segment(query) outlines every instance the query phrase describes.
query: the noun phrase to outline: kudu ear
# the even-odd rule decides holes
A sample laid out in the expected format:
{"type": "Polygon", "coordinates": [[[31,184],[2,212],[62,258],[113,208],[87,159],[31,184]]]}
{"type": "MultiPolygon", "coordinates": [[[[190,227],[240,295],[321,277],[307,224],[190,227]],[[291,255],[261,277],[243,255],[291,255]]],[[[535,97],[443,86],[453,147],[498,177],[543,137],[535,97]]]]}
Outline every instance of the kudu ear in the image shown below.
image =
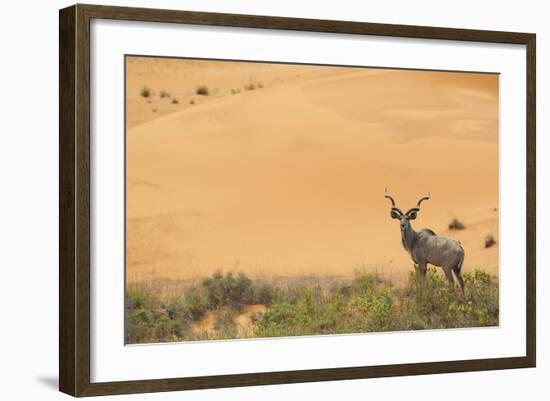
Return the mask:
{"type": "Polygon", "coordinates": [[[417,216],[417,214],[420,209],[418,208],[413,208],[408,211],[407,210],[406,216],[408,220],[415,220],[417,216]]]}
{"type": "Polygon", "coordinates": [[[401,217],[401,215],[396,209],[392,208],[390,214],[393,219],[400,219],[401,217]]]}

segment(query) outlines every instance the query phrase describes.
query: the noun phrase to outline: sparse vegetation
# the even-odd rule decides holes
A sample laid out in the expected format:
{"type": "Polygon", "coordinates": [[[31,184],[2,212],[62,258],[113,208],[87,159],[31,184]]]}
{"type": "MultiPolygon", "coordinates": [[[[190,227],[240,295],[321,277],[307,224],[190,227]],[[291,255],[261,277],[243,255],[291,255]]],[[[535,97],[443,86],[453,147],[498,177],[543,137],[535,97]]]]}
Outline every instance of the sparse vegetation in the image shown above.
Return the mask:
{"type": "Polygon", "coordinates": [[[147,86],[143,86],[143,87],[140,92],[140,95],[145,98],[147,98],[151,97],[152,93],[150,89],[147,86]]]}
{"type": "Polygon", "coordinates": [[[191,105],[195,105],[195,100],[193,99],[191,99],[189,103],[191,105]]]}
{"type": "Polygon", "coordinates": [[[487,235],[485,238],[484,245],[485,243],[485,248],[488,248],[496,244],[496,241],[492,235],[487,235]]]}
{"type": "Polygon", "coordinates": [[[457,218],[453,218],[451,222],[449,223],[448,228],[451,230],[462,230],[466,228],[464,224],[459,220],[457,218]]]}
{"type": "Polygon", "coordinates": [[[178,99],[174,98],[173,98],[171,102],[173,104],[179,104],[179,103],[178,99]]]}
{"type": "Polygon", "coordinates": [[[231,94],[234,95],[239,93],[242,91],[238,88],[236,89],[231,89],[231,94]]]}
{"type": "Polygon", "coordinates": [[[161,99],[162,98],[170,98],[170,96],[169,92],[165,91],[166,90],[161,90],[159,95],[161,99]]]}
{"type": "Polygon", "coordinates": [[[250,91],[257,89],[259,89],[263,88],[263,84],[261,83],[255,83],[251,82],[248,84],[244,86],[245,90],[250,91]]]}
{"type": "Polygon", "coordinates": [[[242,335],[236,322],[237,317],[246,305],[260,304],[268,306],[265,313],[255,313],[251,318],[252,332],[244,336],[269,337],[350,333],[493,326],[499,323],[498,280],[484,271],[478,270],[463,275],[466,285],[465,297],[450,289],[445,279],[434,269],[430,269],[425,281],[412,271],[408,283],[402,287],[394,287],[392,283],[375,274],[357,274],[355,278],[337,285],[323,286],[319,284],[292,283],[277,286],[238,274],[217,272],[197,285],[190,285],[177,296],[163,297],[153,291],[135,286],[128,290],[126,296],[126,342],[137,343],[234,338],[242,335]],[[212,330],[196,330],[201,319],[209,316],[213,318],[212,330]]]}
{"type": "Polygon", "coordinates": [[[198,87],[197,86],[196,93],[197,95],[208,96],[209,94],[209,89],[207,86],[203,85],[202,85],[198,87]]]}

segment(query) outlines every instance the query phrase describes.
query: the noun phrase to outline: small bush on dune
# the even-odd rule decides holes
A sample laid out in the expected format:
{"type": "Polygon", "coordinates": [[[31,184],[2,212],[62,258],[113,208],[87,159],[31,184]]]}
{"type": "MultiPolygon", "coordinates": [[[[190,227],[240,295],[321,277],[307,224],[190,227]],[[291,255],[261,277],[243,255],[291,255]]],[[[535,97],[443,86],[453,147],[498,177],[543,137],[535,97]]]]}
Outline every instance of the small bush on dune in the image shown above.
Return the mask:
{"type": "Polygon", "coordinates": [[[459,220],[457,218],[453,218],[453,220],[449,223],[448,228],[452,230],[462,230],[466,228],[464,224],[459,220]]]}
{"type": "Polygon", "coordinates": [[[488,235],[485,237],[484,244],[485,248],[488,248],[496,244],[496,241],[492,235],[488,235]]]}
{"type": "Polygon", "coordinates": [[[146,86],[144,86],[141,90],[140,95],[145,98],[149,98],[152,94],[150,89],[146,86]]]}
{"type": "Polygon", "coordinates": [[[197,95],[208,96],[209,94],[209,90],[207,86],[203,85],[200,86],[196,88],[196,93],[197,95]]]}
{"type": "Polygon", "coordinates": [[[244,89],[248,91],[252,91],[256,89],[260,89],[263,88],[263,84],[261,83],[256,83],[250,82],[250,83],[244,86],[244,89]]]}
{"type": "Polygon", "coordinates": [[[166,90],[161,90],[159,95],[161,99],[162,98],[170,98],[170,96],[169,92],[165,91],[166,90]]]}
{"type": "Polygon", "coordinates": [[[171,102],[173,104],[179,104],[179,103],[178,99],[174,98],[173,98],[171,102]]]}

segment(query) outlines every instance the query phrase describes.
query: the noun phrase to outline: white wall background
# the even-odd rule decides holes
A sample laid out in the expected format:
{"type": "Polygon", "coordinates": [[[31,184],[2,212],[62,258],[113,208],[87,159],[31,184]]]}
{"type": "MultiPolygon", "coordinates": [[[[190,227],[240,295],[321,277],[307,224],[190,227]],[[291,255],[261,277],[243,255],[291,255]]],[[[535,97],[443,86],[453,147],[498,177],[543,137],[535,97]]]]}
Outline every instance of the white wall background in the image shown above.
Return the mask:
{"type": "MultiPolygon", "coordinates": [[[[0,394],[3,399],[61,399],[67,397],[57,392],[58,268],[58,121],[58,9],[72,4],[68,1],[51,0],[47,1],[4,2],[0,25],[0,222],[0,394]]],[[[548,337],[550,320],[547,311],[550,307],[550,296],[542,290],[550,274],[543,269],[550,261],[550,253],[543,248],[550,238],[544,231],[550,219],[541,206],[550,203],[550,157],[545,157],[550,150],[550,138],[545,134],[550,128],[550,119],[545,112],[550,106],[550,27],[544,2],[534,0],[514,1],[418,1],[399,0],[370,3],[348,0],[324,2],[279,0],[250,1],[242,0],[185,0],[127,1],[94,1],[103,4],[330,19],[532,32],[537,33],[538,180],[538,368],[518,370],[288,385],[111,397],[101,399],[177,400],[184,397],[189,400],[269,400],[302,399],[332,400],[344,396],[349,400],[370,398],[387,400],[400,399],[444,400],[485,399],[512,400],[522,399],[539,400],[547,399],[550,392],[547,383],[550,372],[550,349],[545,341],[548,337]]]]}

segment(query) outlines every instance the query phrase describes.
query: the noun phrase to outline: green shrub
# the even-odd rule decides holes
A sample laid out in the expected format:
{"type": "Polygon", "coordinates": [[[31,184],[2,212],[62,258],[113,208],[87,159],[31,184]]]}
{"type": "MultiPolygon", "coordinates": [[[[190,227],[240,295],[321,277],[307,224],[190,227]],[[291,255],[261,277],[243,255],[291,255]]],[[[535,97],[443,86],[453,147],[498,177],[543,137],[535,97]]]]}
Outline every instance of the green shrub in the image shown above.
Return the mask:
{"type": "Polygon", "coordinates": [[[299,312],[297,305],[288,303],[282,303],[275,305],[262,315],[262,317],[255,322],[255,328],[254,332],[257,337],[274,337],[287,335],[295,330],[299,312]]]}
{"type": "Polygon", "coordinates": [[[253,303],[254,297],[254,291],[251,280],[243,274],[239,274],[236,278],[230,271],[225,276],[220,272],[216,272],[212,277],[203,280],[202,286],[206,289],[209,309],[215,309],[227,305],[238,308],[244,304],[253,303]]]}
{"type": "Polygon", "coordinates": [[[262,284],[256,287],[255,287],[253,303],[271,305],[277,298],[280,294],[277,288],[270,284],[262,284]]]}
{"type": "Polygon", "coordinates": [[[145,98],[149,98],[152,94],[150,89],[146,86],[142,86],[144,87],[141,89],[140,95],[145,98]]]}
{"type": "Polygon", "coordinates": [[[196,88],[196,93],[197,95],[208,96],[209,94],[209,89],[207,86],[203,85],[200,86],[196,88]]]}
{"type": "Polygon", "coordinates": [[[386,291],[380,293],[374,293],[368,296],[365,296],[352,299],[350,304],[358,309],[359,313],[364,311],[366,322],[365,331],[380,331],[389,330],[393,322],[392,318],[393,306],[392,296],[386,291]]]}
{"type": "Polygon", "coordinates": [[[201,318],[209,309],[208,298],[206,293],[199,288],[193,287],[185,292],[184,299],[184,304],[186,309],[186,313],[188,313],[191,320],[197,320],[201,318]]]}

